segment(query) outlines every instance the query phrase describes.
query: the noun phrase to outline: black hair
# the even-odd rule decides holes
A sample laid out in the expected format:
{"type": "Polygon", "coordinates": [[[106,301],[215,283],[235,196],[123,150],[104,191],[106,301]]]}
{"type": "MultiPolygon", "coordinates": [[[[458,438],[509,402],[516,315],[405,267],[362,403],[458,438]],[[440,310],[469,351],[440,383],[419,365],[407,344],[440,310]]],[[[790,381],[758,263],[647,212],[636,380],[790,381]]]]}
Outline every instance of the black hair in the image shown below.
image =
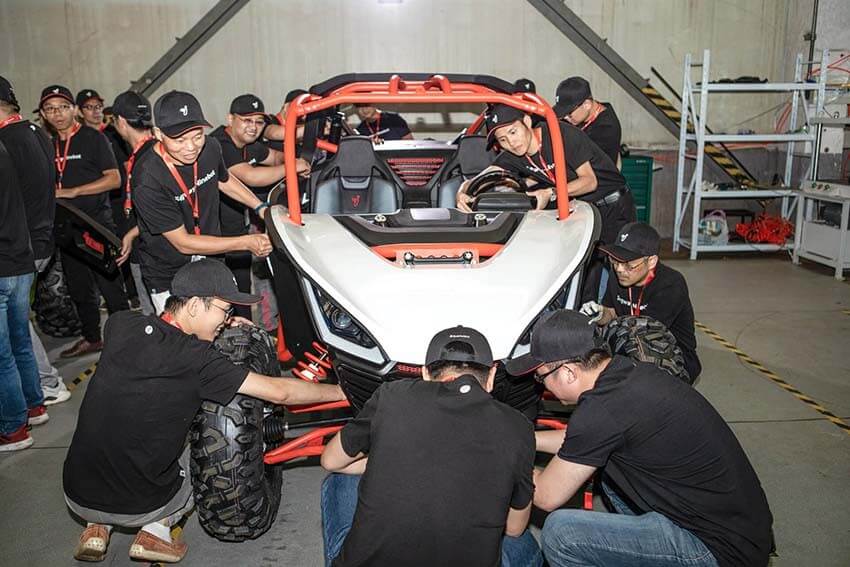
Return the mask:
{"type": "Polygon", "coordinates": [[[150,130],[152,128],[152,124],[148,121],[146,121],[139,119],[132,119],[125,118],[125,120],[129,126],[135,130],[140,131],[150,130]]]}
{"type": "MultiPolygon", "coordinates": [[[[471,374],[483,387],[485,386],[489,375],[490,369],[487,365],[475,362],[462,362],[451,360],[439,360],[427,365],[428,371],[435,380],[447,373],[451,373],[457,376],[464,374],[471,374]]],[[[452,355],[474,356],[475,352],[469,344],[459,341],[453,341],[446,344],[442,350],[443,355],[450,359],[452,355]]]]}
{"type": "Polygon", "coordinates": [[[552,364],[558,366],[569,363],[576,363],[583,371],[590,371],[595,369],[608,360],[612,358],[611,351],[607,344],[602,344],[593,348],[583,355],[576,358],[562,360],[552,364]]]}
{"type": "MultiPolygon", "coordinates": [[[[182,308],[188,304],[192,297],[182,296],[173,296],[173,295],[167,298],[164,308],[164,311],[173,315],[177,313],[182,308]]],[[[213,297],[204,297],[199,299],[201,299],[205,307],[209,308],[212,304],[213,297]]]]}

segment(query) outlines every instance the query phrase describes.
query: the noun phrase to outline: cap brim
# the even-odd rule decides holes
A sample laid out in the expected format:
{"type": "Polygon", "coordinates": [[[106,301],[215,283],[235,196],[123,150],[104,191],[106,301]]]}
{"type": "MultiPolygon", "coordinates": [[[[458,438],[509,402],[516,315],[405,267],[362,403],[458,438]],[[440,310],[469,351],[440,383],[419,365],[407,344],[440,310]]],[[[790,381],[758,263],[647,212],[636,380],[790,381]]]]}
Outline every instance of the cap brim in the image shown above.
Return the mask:
{"type": "Polygon", "coordinates": [[[217,298],[232,304],[243,305],[252,305],[258,303],[261,299],[260,295],[249,294],[241,292],[236,292],[226,295],[220,295],[214,296],[217,298]]]}
{"type": "Polygon", "coordinates": [[[253,111],[249,112],[232,112],[230,113],[236,115],[241,116],[254,116],[258,115],[263,116],[266,114],[264,111],[253,111]]]}
{"type": "Polygon", "coordinates": [[[561,119],[570,114],[582,103],[556,103],[552,108],[557,117],[561,119]]]}
{"type": "Polygon", "coordinates": [[[513,376],[520,376],[528,374],[534,371],[545,363],[536,358],[530,353],[511,360],[505,363],[505,368],[508,373],[513,376]]]}
{"type": "Polygon", "coordinates": [[[202,121],[190,121],[177,124],[160,129],[167,137],[172,138],[178,137],[190,130],[201,127],[212,127],[206,120],[202,121]]]}
{"type": "Polygon", "coordinates": [[[619,246],[614,245],[606,246],[599,246],[600,250],[615,260],[622,262],[630,262],[643,257],[642,254],[628,250],[619,246]]]}
{"type": "Polygon", "coordinates": [[[51,93],[45,96],[40,99],[38,110],[40,110],[43,106],[45,101],[51,98],[61,98],[67,101],[73,105],[77,105],[73,98],[61,93],[51,93]]]}

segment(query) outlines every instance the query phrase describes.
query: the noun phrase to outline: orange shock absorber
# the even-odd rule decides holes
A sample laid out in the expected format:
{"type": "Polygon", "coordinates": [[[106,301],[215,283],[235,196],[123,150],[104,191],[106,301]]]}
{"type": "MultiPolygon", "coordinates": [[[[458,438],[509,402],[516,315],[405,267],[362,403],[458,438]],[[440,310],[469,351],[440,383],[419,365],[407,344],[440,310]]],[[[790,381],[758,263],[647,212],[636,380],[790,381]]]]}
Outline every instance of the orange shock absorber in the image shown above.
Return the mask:
{"type": "Polygon", "coordinates": [[[293,375],[303,380],[310,382],[318,382],[327,377],[327,373],[332,367],[329,354],[326,348],[317,342],[313,342],[312,347],[317,354],[305,350],[304,356],[310,362],[298,361],[296,368],[292,370],[293,375]]]}

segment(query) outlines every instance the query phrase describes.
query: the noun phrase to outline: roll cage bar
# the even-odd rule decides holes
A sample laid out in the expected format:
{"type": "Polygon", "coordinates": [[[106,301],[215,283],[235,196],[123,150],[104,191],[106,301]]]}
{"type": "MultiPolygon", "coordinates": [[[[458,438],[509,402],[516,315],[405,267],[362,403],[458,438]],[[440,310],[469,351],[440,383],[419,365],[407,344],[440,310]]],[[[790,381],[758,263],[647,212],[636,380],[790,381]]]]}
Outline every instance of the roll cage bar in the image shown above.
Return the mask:
{"type": "MultiPolygon", "coordinates": [[[[558,219],[565,220],[569,214],[566,168],[563,142],[555,113],[543,98],[533,93],[509,93],[501,88],[503,81],[484,76],[454,75],[414,75],[415,80],[405,80],[399,75],[372,75],[360,76],[355,74],[331,79],[322,84],[333,86],[326,95],[315,94],[315,88],[293,100],[286,114],[284,151],[287,188],[298,188],[298,180],[296,169],[296,131],[299,118],[341,105],[366,103],[373,104],[436,103],[440,104],[465,103],[505,104],[529,114],[535,114],[545,118],[550,134],[555,164],[555,189],[557,197],[558,219]],[[356,80],[362,78],[378,77],[384,80],[356,80]],[[341,85],[334,87],[334,80],[341,85]],[[354,82],[347,82],[349,76],[354,82]]],[[[287,190],[288,218],[296,225],[302,225],[302,215],[299,191],[287,190]]],[[[464,132],[471,133],[478,131],[485,121],[483,111],[464,132]]],[[[332,144],[324,143],[318,146],[333,151],[332,144]]]]}

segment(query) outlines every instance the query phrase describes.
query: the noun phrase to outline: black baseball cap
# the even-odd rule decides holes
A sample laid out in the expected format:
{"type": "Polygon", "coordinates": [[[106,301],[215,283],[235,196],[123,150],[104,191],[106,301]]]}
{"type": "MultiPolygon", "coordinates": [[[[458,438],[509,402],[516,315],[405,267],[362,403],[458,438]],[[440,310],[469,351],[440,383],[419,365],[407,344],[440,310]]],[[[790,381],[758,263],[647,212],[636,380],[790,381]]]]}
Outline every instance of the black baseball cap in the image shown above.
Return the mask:
{"type": "Polygon", "coordinates": [[[485,336],[476,330],[461,326],[452,327],[439,332],[432,338],[427,350],[425,364],[426,366],[439,361],[447,361],[465,363],[475,363],[489,367],[493,365],[493,358],[491,349],[485,336]],[[460,342],[471,348],[472,353],[468,354],[446,349],[449,343],[460,342]]]}
{"type": "Polygon", "coordinates": [[[531,336],[530,353],[507,362],[506,369],[509,374],[519,376],[527,374],[547,363],[565,360],[575,360],[583,356],[595,348],[599,348],[605,343],[595,335],[595,326],[589,317],[577,311],[567,310],[557,310],[542,317],[533,327],[531,336]]]}
{"type": "Polygon", "coordinates": [[[231,103],[229,113],[244,116],[259,114],[265,114],[265,111],[263,103],[256,95],[250,94],[246,94],[236,97],[231,103]]]}
{"type": "Polygon", "coordinates": [[[39,111],[43,106],[44,102],[48,99],[56,97],[63,98],[73,105],[76,104],[75,100],[71,92],[67,87],[60,85],[51,85],[42,90],[39,106],[39,111]]]}
{"type": "Polygon", "coordinates": [[[487,129],[487,148],[489,149],[495,142],[493,134],[500,127],[511,124],[518,120],[522,120],[527,114],[519,109],[500,103],[494,105],[488,109],[485,115],[485,121],[487,129]]]}
{"type": "Polygon", "coordinates": [[[623,226],[619,232],[614,244],[600,246],[600,250],[617,261],[628,262],[644,257],[658,255],[660,244],[660,237],[657,231],[647,223],[633,222],[623,226]]]}
{"type": "Polygon", "coordinates": [[[191,129],[199,127],[211,127],[204,117],[200,104],[194,96],[187,92],[173,90],[159,97],[154,106],[154,116],[157,127],[167,136],[172,138],[177,137],[191,129]]]}
{"type": "Polygon", "coordinates": [[[86,102],[91,99],[98,99],[102,104],[104,100],[95,89],[83,89],[77,93],[75,101],[77,106],[82,106],[86,102]]]}
{"type": "Polygon", "coordinates": [[[536,86],[534,82],[529,79],[525,78],[519,78],[514,83],[514,92],[521,92],[536,93],[536,86]]]}
{"type": "Polygon", "coordinates": [[[150,102],[146,97],[139,93],[132,91],[125,91],[117,96],[111,108],[114,115],[122,117],[129,121],[141,122],[146,125],[152,124],[152,114],[150,102]]]}
{"type": "Polygon", "coordinates": [[[17,100],[11,83],[4,77],[0,76],[0,101],[10,104],[20,111],[20,106],[17,100]]]}
{"type": "Polygon", "coordinates": [[[239,292],[233,272],[222,262],[208,258],[187,264],[178,270],[171,282],[171,295],[183,297],[214,297],[233,304],[248,305],[260,302],[261,296],[239,292]]]}
{"type": "Polygon", "coordinates": [[[582,77],[576,76],[563,80],[556,89],[555,104],[553,108],[556,115],[561,118],[571,113],[582,103],[586,100],[592,97],[590,86],[587,80],[582,77]]]}
{"type": "Polygon", "coordinates": [[[298,88],[300,89],[294,89],[288,92],[285,97],[284,103],[289,103],[293,101],[297,97],[303,94],[307,94],[308,91],[298,88]]]}

